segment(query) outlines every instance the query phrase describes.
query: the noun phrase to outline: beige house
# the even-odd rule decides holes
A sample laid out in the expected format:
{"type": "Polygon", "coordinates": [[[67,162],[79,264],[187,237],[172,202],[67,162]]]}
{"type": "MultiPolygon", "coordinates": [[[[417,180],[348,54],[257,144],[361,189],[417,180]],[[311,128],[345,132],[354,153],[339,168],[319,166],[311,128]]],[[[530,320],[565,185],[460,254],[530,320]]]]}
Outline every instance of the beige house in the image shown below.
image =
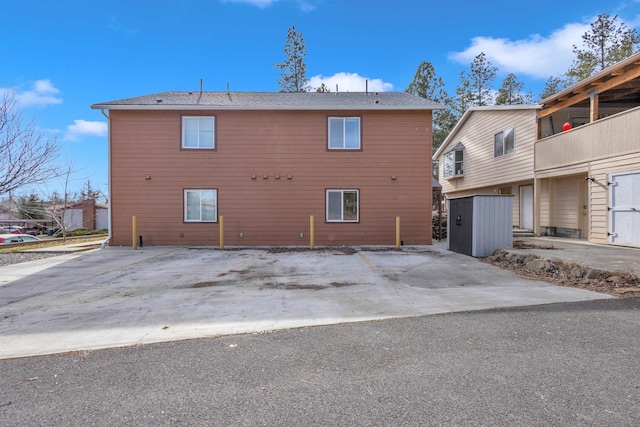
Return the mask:
{"type": "Polygon", "coordinates": [[[540,105],[497,105],[493,106],[471,108],[463,116],[433,157],[439,164],[439,181],[447,198],[452,198],[478,194],[513,194],[513,223],[515,227],[527,230],[534,230],[534,146],[537,134],[536,115],[540,105]]]}
{"type": "Polygon", "coordinates": [[[640,247],[640,54],[637,54],[534,105],[481,107],[468,110],[434,157],[440,164],[440,180],[446,197],[488,193],[514,193],[514,224],[524,229],[532,229],[536,234],[584,239],[591,242],[640,247]]]}
{"type": "Polygon", "coordinates": [[[535,229],[537,234],[575,237],[593,242],[640,247],[640,54],[636,54],[541,102],[542,107],[538,113],[538,140],[535,145],[534,171],[535,175],[535,229]]]}
{"type": "Polygon", "coordinates": [[[401,217],[401,241],[407,245],[431,244],[432,174],[431,170],[432,110],[442,108],[440,104],[406,93],[268,93],[246,92],[165,92],[98,104],[91,107],[102,110],[109,120],[110,242],[114,245],[130,245],[133,237],[133,216],[137,218],[137,235],[142,237],[145,245],[218,245],[221,231],[227,245],[310,245],[311,216],[314,220],[314,242],[318,245],[391,245],[396,241],[396,217],[401,217]]]}

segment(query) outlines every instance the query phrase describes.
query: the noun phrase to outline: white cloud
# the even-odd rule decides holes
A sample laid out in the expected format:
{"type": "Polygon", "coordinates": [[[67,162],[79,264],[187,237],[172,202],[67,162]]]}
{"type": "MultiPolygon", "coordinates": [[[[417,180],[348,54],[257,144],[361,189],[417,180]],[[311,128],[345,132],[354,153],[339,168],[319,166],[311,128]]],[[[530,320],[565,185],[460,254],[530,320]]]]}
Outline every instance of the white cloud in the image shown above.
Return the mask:
{"type": "Polygon", "coordinates": [[[526,75],[537,78],[546,78],[564,73],[570,66],[575,56],[573,52],[573,45],[582,46],[582,35],[590,29],[589,24],[572,23],[564,26],[547,37],[536,34],[522,40],[511,40],[503,38],[479,37],[473,38],[470,46],[462,52],[456,52],[449,55],[449,59],[453,60],[462,64],[469,65],[478,54],[484,52],[488,60],[503,73],[513,73],[517,75],[526,75]]]}
{"type": "Polygon", "coordinates": [[[33,83],[31,90],[20,92],[18,92],[16,98],[20,106],[25,108],[30,107],[42,107],[53,104],[60,104],[64,101],[58,95],[61,91],[55,87],[51,81],[47,79],[38,80],[33,83]]]}
{"type": "Polygon", "coordinates": [[[108,127],[107,122],[98,121],[74,120],[74,124],[68,126],[63,140],[68,141],[78,141],[83,136],[92,136],[103,137],[107,135],[108,127]]]}
{"type": "Polygon", "coordinates": [[[356,73],[350,73],[340,72],[330,76],[324,76],[320,75],[314,76],[309,79],[309,84],[314,90],[324,84],[330,91],[335,92],[336,90],[336,85],[338,85],[338,92],[365,92],[367,84],[366,85],[366,80],[368,80],[368,90],[372,92],[383,92],[393,90],[393,84],[385,82],[380,79],[369,79],[356,73]]]}

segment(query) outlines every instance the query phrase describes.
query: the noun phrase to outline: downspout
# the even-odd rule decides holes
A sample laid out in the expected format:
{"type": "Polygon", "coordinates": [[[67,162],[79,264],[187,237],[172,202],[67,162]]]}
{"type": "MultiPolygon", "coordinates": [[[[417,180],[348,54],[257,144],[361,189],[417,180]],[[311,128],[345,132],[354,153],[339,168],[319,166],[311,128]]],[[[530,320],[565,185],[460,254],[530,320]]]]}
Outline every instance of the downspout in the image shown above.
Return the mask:
{"type": "Polygon", "coordinates": [[[112,235],[112,202],[111,163],[111,129],[110,118],[108,114],[106,114],[104,109],[101,109],[101,114],[107,119],[108,123],[108,201],[107,199],[108,207],[108,236],[106,240],[102,243],[102,249],[104,249],[107,243],[111,241],[112,235]]]}

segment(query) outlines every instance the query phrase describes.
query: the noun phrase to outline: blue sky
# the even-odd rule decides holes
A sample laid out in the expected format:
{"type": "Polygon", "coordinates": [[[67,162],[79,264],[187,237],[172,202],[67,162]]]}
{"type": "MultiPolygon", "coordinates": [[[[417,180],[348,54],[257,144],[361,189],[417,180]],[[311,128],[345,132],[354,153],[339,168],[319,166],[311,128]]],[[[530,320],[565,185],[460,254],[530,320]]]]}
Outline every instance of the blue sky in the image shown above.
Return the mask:
{"type": "MultiPolygon", "coordinates": [[[[307,74],[314,86],[324,82],[333,91],[337,83],[340,91],[363,91],[366,78],[372,91],[403,91],[409,85],[420,62],[430,61],[453,94],[461,71],[466,70],[477,53],[484,52],[499,72],[495,82],[496,89],[507,74],[513,72],[537,96],[549,76],[565,72],[573,58],[572,49],[598,14],[617,15],[630,28],[640,27],[640,0],[491,1],[434,2],[421,0],[123,0],[102,1],[70,0],[0,0],[3,19],[0,28],[0,88],[16,88],[25,117],[34,120],[41,133],[57,139],[62,163],[71,160],[77,170],[70,187],[78,190],[88,178],[94,187],[107,191],[107,122],[99,111],[89,109],[91,104],[169,90],[198,90],[202,78],[205,91],[225,91],[228,83],[232,91],[276,91],[279,74],[272,64],[283,61],[287,29],[294,24],[307,44],[307,74]]],[[[32,190],[47,194],[61,184],[57,182],[32,190]]]]}

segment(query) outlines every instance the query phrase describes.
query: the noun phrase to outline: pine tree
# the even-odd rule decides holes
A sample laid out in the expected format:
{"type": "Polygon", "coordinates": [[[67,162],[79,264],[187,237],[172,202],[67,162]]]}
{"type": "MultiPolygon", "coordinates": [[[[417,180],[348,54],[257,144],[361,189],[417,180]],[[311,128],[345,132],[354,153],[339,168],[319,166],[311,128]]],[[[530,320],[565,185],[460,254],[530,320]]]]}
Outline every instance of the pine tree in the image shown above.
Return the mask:
{"type": "Polygon", "coordinates": [[[487,60],[486,55],[482,52],[474,58],[471,64],[469,73],[462,71],[459,76],[460,85],[456,89],[455,107],[460,117],[471,107],[492,105],[494,102],[492,92],[492,87],[493,81],[497,73],[497,68],[492,66],[491,62],[487,60]]]}
{"type": "Polygon", "coordinates": [[[306,64],[304,60],[307,53],[306,44],[301,33],[297,32],[294,25],[289,28],[284,48],[286,58],[283,62],[272,65],[277,69],[282,71],[281,78],[277,80],[281,92],[305,92],[309,90],[308,85],[308,79],[306,75],[306,64]]]}
{"type": "Polygon", "coordinates": [[[443,110],[435,110],[433,113],[433,151],[435,152],[446,138],[457,122],[457,118],[452,110],[452,100],[444,88],[445,85],[442,79],[436,75],[435,69],[431,63],[427,61],[423,61],[419,66],[412,81],[404,92],[413,94],[445,105],[447,108],[443,110]]]}
{"type": "Polygon", "coordinates": [[[539,99],[543,100],[555,94],[568,87],[569,83],[567,79],[563,77],[558,77],[550,76],[546,82],[544,87],[542,91],[539,95],[539,99]]]}
{"type": "Polygon", "coordinates": [[[495,101],[497,105],[528,104],[533,102],[533,96],[531,92],[524,92],[524,83],[518,82],[515,74],[511,73],[507,75],[498,91],[495,101]]]}
{"type": "Polygon", "coordinates": [[[19,197],[18,202],[18,209],[19,217],[23,219],[42,219],[46,217],[45,212],[44,202],[40,199],[38,195],[34,194],[29,194],[31,195],[19,197]]]}
{"type": "Polygon", "coordinates": [[[600,14],[596,20],[590,26],[590,31],[584,33],[581,37],[585,48],[581,49],[574,45],[573,50],[576,57],[571,67],[566,74],[572,84],[585,79],[609,66],[619,62],[637,52],[640,41],[640,37],[635,29],[630,29],[623,22],[617,23],[618,14],[612,18],[607,14],[600,14]]]}

